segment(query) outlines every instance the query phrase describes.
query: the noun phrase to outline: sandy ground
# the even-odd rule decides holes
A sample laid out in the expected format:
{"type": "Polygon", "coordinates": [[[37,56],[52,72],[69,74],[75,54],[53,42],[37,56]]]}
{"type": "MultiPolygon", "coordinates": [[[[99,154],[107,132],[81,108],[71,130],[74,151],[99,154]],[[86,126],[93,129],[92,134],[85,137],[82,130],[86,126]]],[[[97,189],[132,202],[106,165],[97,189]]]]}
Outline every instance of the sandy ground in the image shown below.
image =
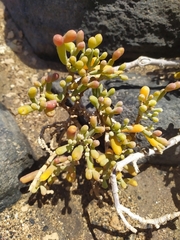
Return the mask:
{"type": "MultiPolygon", "coordinates": [[[[97,200],[90,196],[90,185],[79,178],[79,183],[74,184],[71,188],[63,183],[54,187],[56,193],[50,198],[44,199],[36,198],[27,192],[27,187],[22,188],[22,197],[17,203],[0,213],[0,240],[10,240],[8,239],[24,240],[28,239],[35,240],[71,240],[76,239],[89,240],[93,239],[102,240],[172,240],[180,240],[180,220],[176,219],[167,223],[159,229],[143,226],[136,222],[130,221],[138,230],[138,234],[133,234],[127,230],[117,216],[113,205],[110,190],[105,194],[103,204],[99,205],[97,200]]],[[[27,91],[33,80],[41,78],[47,71],[59,70],[60,76],[66,75],[63,68],[57,63],[48,62],[38,58],[32,51],[22,32],[16,26],[0,0],[0,99],[13,115],[22,131],[27,137],[31,145],[37,160],[44,158],[47,155],[41,149],[37,143],[37,138],[41,129],[41,123],[46,124],[55,120],[48,119],[44,116],[32,114],[26,117],[17,115],[17,107],[27,101],[27,91]]],[[[131,187],[120,192],[120,198],[122,203],[133,211],[144,217],[158,217],[167,213],[171,213],[180,209],[179,195],[180,191],[180,169],[177,167],[169,167],[145,165],[141,167],[141,172],[136,178],[139,186],[135,188],[131,187]]],[[[68,116],[61,108],[56,116],[56,120],[65,120],[68,116]]]]}

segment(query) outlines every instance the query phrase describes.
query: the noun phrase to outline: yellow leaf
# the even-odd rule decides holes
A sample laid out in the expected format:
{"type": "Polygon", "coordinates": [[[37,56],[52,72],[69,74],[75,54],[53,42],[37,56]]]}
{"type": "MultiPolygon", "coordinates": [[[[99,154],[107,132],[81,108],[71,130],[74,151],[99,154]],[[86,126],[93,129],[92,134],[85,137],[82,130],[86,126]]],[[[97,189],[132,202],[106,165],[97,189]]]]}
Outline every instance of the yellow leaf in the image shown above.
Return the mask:
{"type": "Polygon", "coordinates": [[[79,145],[73,150],[72,155],[72,159],[73,161],[77,161],[81,159],[84,149],[85,148],[81,145],[79,145]]]}
{"type": "Polygon", "coordinates": [[[143,126],[140,124],[136,124],[132,126],[132,127],[131,129],[131,125],[129,129],[127,128],[122,130],[122,132],[137,133],[141,132],[145,129],[144,126],[143,126]]]}
{"type": "Polygon", "coordinates": [[[45,181],[49,178],[56,168],[54,165],[50,165],[42,174],[40,177],[40,181],[45,181]]]}
{"type": "Polygon", "coordinates": [[[150,92],[150,88],[147,86],[143,86],[140,90],[140,96],[141,94],[145,96],[145,99],[146,101],[148,97],[150,92]]]}
{"type": "Polygon", "coordinates": [[[180,72],[178,72],[174,74],[174,78],[176,79],[180,79],[180,72]]]}
{"type": "Polygon", "coordinates": [[[120,143],[116,137],[117,136],[114,136],[110,138],[110,144],[113,150],[116,155],[120,155],[122,152],[122,148],[120,143]]]}

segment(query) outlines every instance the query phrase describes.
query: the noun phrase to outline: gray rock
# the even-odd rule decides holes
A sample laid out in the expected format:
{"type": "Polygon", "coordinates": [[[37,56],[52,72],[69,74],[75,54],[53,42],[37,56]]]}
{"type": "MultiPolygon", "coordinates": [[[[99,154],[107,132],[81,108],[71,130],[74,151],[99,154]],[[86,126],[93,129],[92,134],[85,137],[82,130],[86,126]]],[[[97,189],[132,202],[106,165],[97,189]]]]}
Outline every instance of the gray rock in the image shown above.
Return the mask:
{"type": "Polygon", "coordinates": [[[32,153],[30,146],[24,135],[21,133],[19,128],[13,117],[5,107],[0,103],[0,184],[1,182],[0,189],[0,211],[14,203],[19,199],[21,194],[20,189],[22,186],[19,181],[18,177],[21,172],[33,164],[32,153]]]}
{"type": "Polygon", "coordinates": [[[125,47],[126,51],[124,55],[124,59],[134,59],[141,55],[145,55],[159,57],[171,57],[180,55],[180,43],[179,39],[180,35],[180,0],[175,0],[170,2],[167,0],[158,1],[160,0],[149,1],[137,0],[128,1],[116,0],[98,0],[94,1],[90,0],[74,1],[69,0],[63,1],[56,0],[52,1],[46,0],[42,1],[14,0],[6,0],[4,3],[8,9],[12,17],[22,31],[38,56],[45,57],[43,56],[54,58],[57,54],[52,42],[53,35],[57,33],[63,34],[70,29],[83,29],[89,37],[99,32],[103,34],[104,41],[101,46],[101,50],[105,50],[110,53],[121,45],[125,47]]]}

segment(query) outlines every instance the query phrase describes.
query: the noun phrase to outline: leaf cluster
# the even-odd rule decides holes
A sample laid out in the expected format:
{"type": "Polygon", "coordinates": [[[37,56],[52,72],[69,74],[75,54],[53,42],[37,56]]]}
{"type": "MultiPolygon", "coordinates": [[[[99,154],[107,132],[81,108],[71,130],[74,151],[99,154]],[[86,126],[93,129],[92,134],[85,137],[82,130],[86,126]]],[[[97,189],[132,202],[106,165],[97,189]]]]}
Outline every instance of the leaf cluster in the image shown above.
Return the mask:
{"type": "MultiPolygon", "coordinates": [[[[109,80],[117,77],[124,81],[128,79],[124,72],[126,68],[126,63],[114,68],[114,63],[124,54],[124,48],[119,48],[115,50],[110,59],[107,61],[108,52],[100,53],[99,46],[103,40],[102,35],[98,34],[89,38],[87,44],[84,41],[84,32],[81,30],[77,32],[70,30],[63,35],[56,34],[53,39],[61,63],[65,65],[68,73],[67,76],[59,81],[62,91],[58,94],[52,93],[52,86],[53,82],[59,80],[59,75],[55,73],[45,76],[39,81],[35,81],[33,85],[28,92],[30,103],[26,105],[19,107],[18,111],[20,115],[25,115],[35,111],[44,112],[48,117],[53,117],[56,111],[59,106],[63,107],[69,114],[70,121],[63,134],[66,142],[59,145],[53,152],[53,157],[40,172],[31,190],[33,192],[40,190],[43,195],[47,193],[50,185],[56,180],[60,173],[64,172],[66,179],[70,182],[76,181],[76,167],[85,160],[85,175],[86,179],[95,181],[101,184],[102,188],[107,188],[109,179],[113,168],[117,162],[122,160],[134,152],[137,144],[137,135],[142,134],[152,147],[161,153],[168,144],[167,140],[161,136],[162,132],[155,130],[154,124],[159,121],[158,115],[164,110],[157,107],[157,104],[167,92],[176,89],[180,88],[180,82],[170,84],[164,89],[151,93],[148,86],[143,86],[140,90],[138,98],[139,102],[139,109],[135,120],[126,118],[121,122],[115,121],[114,116],[122,113],[123,109],[123,102],[119,101],[113,107],[111,97],[115,92],[114,87],[107,91],[101,82],[103,80],[109,80]],[[82,108],[80,103],[84,92],[91,88],[91,94],[88,101],[94,106],[95,110],[92,114],[82,108]],[[79,127],[77,126],[73,116],[79,112],[82,112],[86,115],[87,123],[79,127]],[[70,107],[66,103],[68,99],[73,103],[70,107]],[[99,140],[103,138],[103,143],[99,140]],[[147,120],[150,120],[151,124],[147,120]]],[[[124,188],[129,184],[136,186],[137,182],[130,177],[124,177],[124,173],[127,172],[132,176],[136,175],[135,168],[129,164],[124,167],[122,172],[117,173],[117,179],[120,185],[124,188]]],[[[20,180],[23,182],[32,181],[35,176],[31,177],[26,180],[26,175],[20,180]]],[[[179,76],[177,72],[176,79],[179,76]]]]}

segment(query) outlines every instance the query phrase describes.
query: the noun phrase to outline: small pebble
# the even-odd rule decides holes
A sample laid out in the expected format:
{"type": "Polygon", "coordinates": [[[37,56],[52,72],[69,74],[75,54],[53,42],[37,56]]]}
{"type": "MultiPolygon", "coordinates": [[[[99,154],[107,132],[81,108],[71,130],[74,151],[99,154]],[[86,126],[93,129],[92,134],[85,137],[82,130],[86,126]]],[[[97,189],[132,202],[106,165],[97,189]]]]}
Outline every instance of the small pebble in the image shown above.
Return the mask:
{"type": "Polygon", "coordinates": [[[0,45],[0,55],[4,55],[5,54],[6,46],[0,45]]]}
{"type": "Polygon", "coordinates": [[[44,230],[44,232],[48,230],[48,226],[46,225],[45,225],[42,230],[43,232],[44,230]]]}
{"type": "Polygon", "coordinates": [[[21,206],[21,211],[24,212],[26,212],[28,210],[29,206],[30,205],[26,205],[22,207],[21,206]]]}
{"type": "Polygon", "coordinates": [[[49,239],[54,240],[59,240],[59,237],[57,233],[55,233],[57,232],[53,233],[50,235],[46,235],[46,236],[41,239],[43,240],[51,240],[49,239]]]}
{"type": "Polygon", "coordinates": [[[16,85],[19,86],[24,86],[25,82],[24,80],[19,78],[20,79],[16,79],[16,85]]]}
{"type": "Polygon", "coordinates": [[[24,75],[24,71],[20,70],[16,73],[19,75],[23,76],[24,75]]]}
{"type": "Polygon", "coordinates": [[[110,223],[110,226],[115,229],[118,230],[122,229],[121,228],[119,218],[117,214],[114,214],[112,217],[112,219],[110,223]]]}
{"type": "Polygon", "coordinates": [[[5,95],[5,96],[9,98],[16,96],[16,93],[10,92],[5,95]]]}
{"type": "Polygon", "coordinates": [[[33,218],[30,218],[29,221],[33,226],[35,222],[33,218]]]}
{"type": "Polygon", "coordinates": [[[14,38],[14,33],[15,32],[12,31],[8,32],[7,37],[7,39],[10,39],[14,38]]]}
{"type": "Polygon", "coordinates": [[[6,60],[5,58],[4,63],[8,65],[13,64],[14,64],[14,60],[11,58],[7,59],[6,60]]]}

